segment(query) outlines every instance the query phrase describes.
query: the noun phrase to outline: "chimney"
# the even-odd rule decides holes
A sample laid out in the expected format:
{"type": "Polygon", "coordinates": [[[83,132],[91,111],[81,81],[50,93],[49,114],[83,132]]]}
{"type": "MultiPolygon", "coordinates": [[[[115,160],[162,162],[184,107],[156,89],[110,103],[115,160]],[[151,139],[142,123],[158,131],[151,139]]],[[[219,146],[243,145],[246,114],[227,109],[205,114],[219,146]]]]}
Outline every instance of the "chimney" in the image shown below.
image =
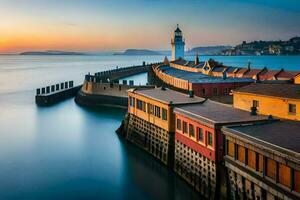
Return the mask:
{"type": "Polygon", "coordinates": [[[251,107],[251,110],[250,115],[254,116],[257,115],[257,108],[255,107],[251,107]]]}
{"type": "Polygon", "coordinates": [[[251,62],[249,61],[247,67],[249,71],[251,67],[251,62]]]}
{"type": "Polygon", "coordinates": [[[166,66],[169,66],[170,64],[168,59],[167,56],[165,56],[163,64],[166,66]]]}
{"type": "Polygon", "coordinates": [[[254,78],[255,81],[253,82],[258,83],[260,82],[260,76],[259,75],[255,75],[254,78]]]}
{"type": "Polygon", "coordinates": [[[195,91],[191,90],[189,92],[189,98],[193,98],[194,96],[194,92],[195,91]]]}
{"type": "Polygon", "coordinates": [[[196,54],[195,61],[195,65],[198,65],[199,63],[199,59],[198,54],[196,54]]]}
{"type": "Polygon", "coordinates": [[[223,71],[223,80],[227,79],[227,72],[225,71],[223,71]]]}

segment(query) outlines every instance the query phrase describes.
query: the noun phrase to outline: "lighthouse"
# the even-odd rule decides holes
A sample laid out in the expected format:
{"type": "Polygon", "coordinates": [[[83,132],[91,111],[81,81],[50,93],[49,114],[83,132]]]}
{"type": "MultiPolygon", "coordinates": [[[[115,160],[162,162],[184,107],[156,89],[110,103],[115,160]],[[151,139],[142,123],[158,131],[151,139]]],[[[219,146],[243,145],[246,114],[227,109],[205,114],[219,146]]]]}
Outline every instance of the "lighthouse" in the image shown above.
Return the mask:
{"type": "Polygon", "coordinates": [[[180,58],[184,59],[184,49],[185,43],[182,34],[182,32],[177,23],[177,27],[173,34],[171,39],[172,57],[172,61],[176,60],[180,58]]]}

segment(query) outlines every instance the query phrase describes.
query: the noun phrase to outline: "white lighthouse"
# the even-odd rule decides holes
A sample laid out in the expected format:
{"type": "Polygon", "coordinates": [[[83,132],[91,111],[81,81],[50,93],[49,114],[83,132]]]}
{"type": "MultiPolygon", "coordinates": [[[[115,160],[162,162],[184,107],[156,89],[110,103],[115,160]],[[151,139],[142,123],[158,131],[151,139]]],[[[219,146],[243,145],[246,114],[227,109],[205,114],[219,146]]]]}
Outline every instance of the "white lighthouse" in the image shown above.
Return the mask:
{"type": "Polygon", "coordinates": [[[171,39],[172,53],[172,61],[176,60],[180,58],[184,59],[184,49],[185,43],[182,35],[182,31],[179,28],[178,24],[177,23],[177,27],[173,34],[171,39]]]}

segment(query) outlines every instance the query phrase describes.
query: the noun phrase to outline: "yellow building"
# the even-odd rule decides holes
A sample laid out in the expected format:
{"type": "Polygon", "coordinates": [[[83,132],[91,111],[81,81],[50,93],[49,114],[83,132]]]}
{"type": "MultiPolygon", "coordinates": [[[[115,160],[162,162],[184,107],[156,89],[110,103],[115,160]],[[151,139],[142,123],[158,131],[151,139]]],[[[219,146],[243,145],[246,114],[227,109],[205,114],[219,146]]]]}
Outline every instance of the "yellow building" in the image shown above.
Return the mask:
{"type": "Polygon", "coordinates": [[[294,83],[296,84],[300,84],[300,74],[299,74],[295,77],[294,78],[294,83]]]}
{"type": "Polygon", "coordinates": [[[187,104],[200,103],[204,101],[204,99],[199,97],[186,95],[175,91],[164,88],[157,88],[153,89],[149,89],[129,90],[128,93],[129,99],[128,112],[134,115],[163,129],[170,132],[174,132],[175,130],[173,109],[175,105],[182,105],[187,104]]]}
{"type": "Polygon", "coordinates": [[[256,108],[257,113],[266,115],[270,115],[281,118],[300,121],[300,85],[294,84],[279,84],[255,83],[250,85],[243,87],[233,91],[233,95],[234,107],[245,110],[251,111],[252,108],[256,108]]]}
{"type": "Polygon", "coordinates": [[[145,89],[129,90],[128,93],[129,100],[128,105],[128,113],[129,119],[127,131],[127,139],[138,145],[142,148],[149,152],[171,168],[173,166],[175,138],[175,117],[173,112],[174,106],[189,104],[194,104],[203,102],[205,99],[195,96],[191,96],[171,90],[163,88],[157,88],[153,89],[145,89]]]}
{"type": "Polygon", "coordinates": [[[300,136],[300,122],[287,120],[271,120],[264,122],[249,123],[241,125],[234,125],[223,127],[222,131],[225,138],[225,154],[224,159],[229,179],[230,187],[227,189],[231,191],[231,199],[286,199],[284,200],[300,199],[300,148],[299,144],[300,136]]]}

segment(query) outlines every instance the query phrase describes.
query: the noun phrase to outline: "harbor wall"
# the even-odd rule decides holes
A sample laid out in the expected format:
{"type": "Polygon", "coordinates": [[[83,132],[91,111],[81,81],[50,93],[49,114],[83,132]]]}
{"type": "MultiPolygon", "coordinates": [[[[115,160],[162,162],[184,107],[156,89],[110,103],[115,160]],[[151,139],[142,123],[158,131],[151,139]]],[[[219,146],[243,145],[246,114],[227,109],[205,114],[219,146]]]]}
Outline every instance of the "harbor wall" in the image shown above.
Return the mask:
{"type": "Polygon", "coordinates": [[[80,89],[82,85],[76,86],[74,88],[74,82],[72,81],[67,81],[65,82],[48,86],[41,88],[36,89],[36,92],[35,101],[38,106],[49,106],[64,100],[75,96],[80,89]]]}
{"type": "Polygon", "coordinates": [[[142,88],[154,88],[154,86],[148,85],[137,86],[124,84],[114,83],[103,83],[99,82],[85,81],[80,90],[77,94],[75,98],[75,102],[83,106],[99,106],[104,105],[117,107],[121,107],[125,109],[127,108],[128,102],[128,97],[127,92],[129,89],[142,88]]]}

